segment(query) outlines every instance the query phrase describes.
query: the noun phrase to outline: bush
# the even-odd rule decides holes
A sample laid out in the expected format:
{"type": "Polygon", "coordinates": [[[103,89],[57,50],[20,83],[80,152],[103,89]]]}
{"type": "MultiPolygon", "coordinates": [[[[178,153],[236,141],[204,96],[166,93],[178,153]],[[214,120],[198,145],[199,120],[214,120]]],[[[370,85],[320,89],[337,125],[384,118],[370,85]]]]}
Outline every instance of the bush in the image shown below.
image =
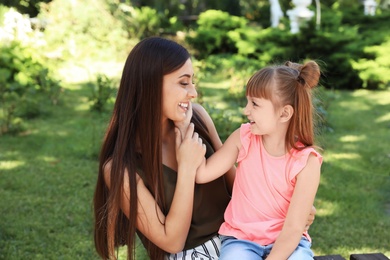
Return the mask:
{"type": "Polygon", "coordinates": [[[50,110],[50,106],[57,103],[61,89],[59,82],[55,80],[45,62],[42,58],[34,52],[34,49],[26,47],[17,42],[13,42],[8,46],[0,47],[0,106],[2,109],[2,113],[0,113],[0,134],[19,131],[24,119],[34,118],[43,114],[47,114],[50,110]]]}
{"type": "MultiPolygon", "coordinates": [[[[384,10],[376,16],[365,16],[360,8],[339,9],[342,7],[336,3],[329,7],[323,6],[321,26],[318,30],[314,20],[310,21],[298,34],[291,34],[284,25],[279,28],[263,28],[257,24],[248,25],[244,22],[233,27],[225,26],[224,20],[229,20],[230,15],[211,12],[206,15],[202,13],[198,22],[199,27],[195,32],[195,36],[186,38],[188,42],[197,49],[201,58],[205,58],[211,55],[226,53],[238,54],[244,57],[258,61],[262,66],[274,63],[278,63],[288,60],[299,62],[310,58],[320,63],[324,73],[323,86],[329,89],[357,89],[361,88],[380,89],[388,87],[389,83],[390,67],[388,61],[390,57],[388,50],[388,38],[389,30],[386,22],[390,17],[390,11],[384,10]]],[[[235,70],[240,74],[239,69],[235,70]]]]}
{"type": "Polygon", "coordinates": [[[139,8],[135,7],[122,3],[120,3],[118,9],[116,4],[110,9],[114,9],[113,15],[120,21],[124,30],[127,31],[129,39],[134,38],[140,39],[152,36],[156,36],[160,35],[163,31],[164,25],[163,27],[164,16],[155,9],[145,6],[139,8]]]}
{"type": "Polygon", "coordinates": [[[54,0],[47,4],[41,4],[39,19],[44,25],[44,32],[47,43],[46,47],[47,51],[60,60],[76,59],[79,62],[84,59],[95,60],[112,60],[118,58],[122,58],[127,53],[130,48],[126,30],[122,26],[121,21],[114,17],[105,0],[85,1],[54,0]]]}
{"type": "Polygon", "coordinates": [[[92,93],[89,99],[92,103],[91,108],[92,111],[96,111],[100,113],[104,111],[106,105],[110,99],[110,98],[114,97],[115,90],[116,90],[115,86],[118,85],[116,81],[107,77],[107,76],[102,74],[98,74],[97,76],[96,83],[94,84],[90,84],[92,92],[92,93]]]}
{"type": "Polygon", "coordinates": [[[247,25],[247,21],[245,18],[236,16],[229,15],[229,13],[217,10],[209,10],[200,14],[197,23],[198,27],[195,33],[186,37],[186,41],[198,51],[197,56],[200,58],[204,58],[213,53],[235,53],[237,49],[233,41],[228,36],[228,32],[239,28],[243,28],[247,25]]]}

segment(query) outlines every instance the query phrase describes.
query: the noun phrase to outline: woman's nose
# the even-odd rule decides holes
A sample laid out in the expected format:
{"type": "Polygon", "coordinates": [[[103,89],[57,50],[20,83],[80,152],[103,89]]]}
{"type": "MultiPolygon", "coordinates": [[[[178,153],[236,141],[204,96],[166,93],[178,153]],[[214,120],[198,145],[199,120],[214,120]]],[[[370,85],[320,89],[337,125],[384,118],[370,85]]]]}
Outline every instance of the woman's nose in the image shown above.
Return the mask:
{"type": "Polygon", "coordinates": [[[198,94],[197,92],[194,84],[190,84],[189,88],[188,89],[188,94],[191,98],[195,98],[199,95],[198,94]]]}

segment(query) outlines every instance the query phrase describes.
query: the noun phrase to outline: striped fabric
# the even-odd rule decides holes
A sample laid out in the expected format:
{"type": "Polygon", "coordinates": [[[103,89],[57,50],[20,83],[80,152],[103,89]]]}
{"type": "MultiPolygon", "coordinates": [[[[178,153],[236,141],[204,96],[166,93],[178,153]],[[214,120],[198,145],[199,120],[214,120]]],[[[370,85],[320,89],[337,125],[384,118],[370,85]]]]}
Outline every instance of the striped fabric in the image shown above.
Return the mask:
{"type": "Polygon", "coordinates": [[[168,254],[166,258],[166,260],[218,260],[220,254],[221,242],[219,237],[218,236],[214,236],[214,237],[204,243],[200,245],[195,248],[189,249],[178,253],[172,254],[168,254]]]}

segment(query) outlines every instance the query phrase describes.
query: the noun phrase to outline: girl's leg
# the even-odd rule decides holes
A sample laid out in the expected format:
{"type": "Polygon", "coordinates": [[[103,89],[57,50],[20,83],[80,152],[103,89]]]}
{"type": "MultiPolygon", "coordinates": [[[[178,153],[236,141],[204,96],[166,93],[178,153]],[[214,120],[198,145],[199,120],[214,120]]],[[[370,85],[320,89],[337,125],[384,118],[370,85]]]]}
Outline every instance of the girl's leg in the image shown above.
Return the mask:
{"type": "Polygon", "coordinates": [[[191,249],[185,250],[175,254],[168,254],[165,259],[168,260],[191,260],[195,259],[204,260],[218,260],[220,252],[221,244],[220,238],[216,235],[215,237],[196,247],[191,249]]]}
{"type": "Polygon", "coordinates": [[[311,249],[311,243],[304,237],[303,236],[298,246],[288,259],[289,260],[311,260],[314,258],[314,254],[311,249]]]}
{"type": "Polygon", "coordinates": [[[263,260],[264,248],[256,243],[250,241],[237,239],[233,237],[227,236],[221,236],[222,245],[221,250],[220,260],[235,260],[239,259],[252,260],[263,260]]]}

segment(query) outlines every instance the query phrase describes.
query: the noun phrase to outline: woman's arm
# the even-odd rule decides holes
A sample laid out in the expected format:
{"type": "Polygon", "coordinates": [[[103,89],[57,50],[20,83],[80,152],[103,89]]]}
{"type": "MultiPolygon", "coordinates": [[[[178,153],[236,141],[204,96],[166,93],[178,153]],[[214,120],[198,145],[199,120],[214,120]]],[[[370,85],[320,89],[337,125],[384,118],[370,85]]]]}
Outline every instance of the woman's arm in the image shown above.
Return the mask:
{"type": "MultiPolygon", "coordinates": [[[[209,132],[212,143],[212,145],[216,151],[220,149],[222,146],[222,141],[221,141],[215,126],[210,116],[207,112],[201,105],[197,104],[193,104],[193,109],[195,109],[199,114],[202,118],[206,125],[209,132]]],[[[236,170],[235,166],[233,166],[225,173],[224,177],[226,181],[227,187],[230,193],[231,193],[235,176],[236,170]]]]}
{"type": "Polygon", "coordinates": [[[308,220],[307,216],[312,211],[312,207],[319,184],[320,180],[320,170],[321,164],[316,156],[311,154],[308,159],[307,165],[305,167],[297,176],[296,184],[285,221],[281,232],[274,244],[273,248],[266,260],[272,260],[287,259],[296,248],[298,245],[308,220]]]}
{"type": "MultiPolygon", "coordinates": [[[[196,170],[204,158],[206,148],[200,141],[197,133],[192,134],[195,128],[191,123],[186,134],[182,142],[180,132],[176,130],[176,150],[178,165],[177,183],[171,207],[167,215],[164,215],[154,198],[145,185],[141,178],[137,174],[137,195],[138,199],[137,228],[150,241],[163,250],[170,253],[176,253],[183,249],[188,233],[192,216],[196,170]]],[[[124,182],[121,209],[128,218],[131,209],[129,204],[130,188],[128,185],[128,175],[126,172],[124,182]]],[[[109,186],[109,174],[110,170],[108,165],[105,169],[105,180],[109,186]]]]}

